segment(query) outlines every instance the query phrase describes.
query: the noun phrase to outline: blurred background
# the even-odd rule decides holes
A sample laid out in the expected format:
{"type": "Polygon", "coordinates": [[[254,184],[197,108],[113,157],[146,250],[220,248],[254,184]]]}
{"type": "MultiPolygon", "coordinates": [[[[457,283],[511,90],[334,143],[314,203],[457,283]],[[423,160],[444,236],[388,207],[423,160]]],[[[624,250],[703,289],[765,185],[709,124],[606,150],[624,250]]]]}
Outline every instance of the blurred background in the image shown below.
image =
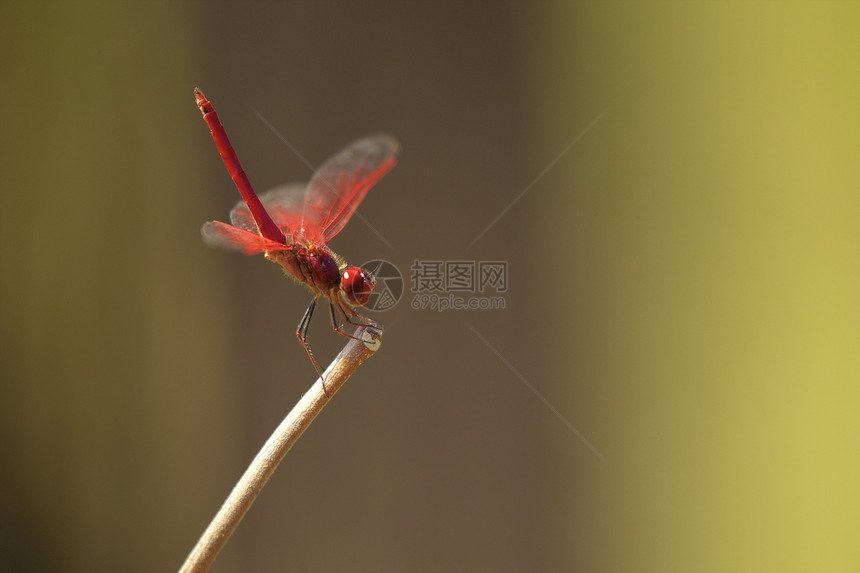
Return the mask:
{"type": "MultiPolygon", "coordinates": [[[[402,142],[401,162],[365,199],[357,216],[330,245],[353,264],[382,258],[402,270],[406,292],[396,308],[372,316],[387,327],[382,350],[357,372],[287,456],[214,565],[212,571],[857,571],[860,567],[860,161],[859,5],[839,2],[307,3],[4,3],[0,9],[0,265],[0,425],[0,568],[10,571],[164,571],[177,570],[249,461],[316,376],[293,332],[311,296],[265,260],[208,249],[198,235],[204,220],[224,220],[238,197],[193,100],[196,85],[212,100],[256,189],[309,179],[311,171],[282,138],[315,166],[363,134],[386,131],[402,142]],[[415,261],[507,261],[504,310],[414,310],[410,268],[415,261]]],[[[325,363],[344,345],[321,312],[311,325],[312,348],[325,363]]]]}

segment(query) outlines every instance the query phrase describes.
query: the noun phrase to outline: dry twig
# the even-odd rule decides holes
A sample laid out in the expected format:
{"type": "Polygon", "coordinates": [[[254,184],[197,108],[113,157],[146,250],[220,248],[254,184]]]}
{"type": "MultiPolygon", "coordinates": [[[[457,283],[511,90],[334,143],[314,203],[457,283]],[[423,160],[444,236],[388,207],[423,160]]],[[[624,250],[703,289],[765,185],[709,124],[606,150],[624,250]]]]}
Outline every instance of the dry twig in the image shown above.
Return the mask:
{"type": "Polygon", "coordinates": [[[207,571],[275,469],[292,446],[332,397],[363,361],[376,352],[380,348],[379,331],[370,327],[359,327],[355,332],[354,336],[365,341],[350,340],[324,373],[326,393],[323,389],[322,380],[318,379],[277,428],[251,463],[201,537],[181,568],[179,573],[198,573],[207,571]]]}

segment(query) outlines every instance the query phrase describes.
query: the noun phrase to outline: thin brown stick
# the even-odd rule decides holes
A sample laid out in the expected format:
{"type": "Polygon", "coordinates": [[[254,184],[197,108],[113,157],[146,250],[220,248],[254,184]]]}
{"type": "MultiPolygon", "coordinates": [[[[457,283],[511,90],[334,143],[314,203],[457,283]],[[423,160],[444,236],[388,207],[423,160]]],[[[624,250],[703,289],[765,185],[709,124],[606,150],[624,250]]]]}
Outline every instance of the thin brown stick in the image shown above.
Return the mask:
{"type": "Polygon", "coordinates": [[[322,409],[362,362],[375,353],[381,345],[379,338],[380,331],[363,325],[354,332],[356,340],[351,339],[323,374],[326,381],[327,396],[323,388],[322,379],[318,379],[299,401],[270,437],[244,473],[189,555],[181,568],[180,573],[198,573],[207,571],[269,478],[285,455],[322,409]]]}

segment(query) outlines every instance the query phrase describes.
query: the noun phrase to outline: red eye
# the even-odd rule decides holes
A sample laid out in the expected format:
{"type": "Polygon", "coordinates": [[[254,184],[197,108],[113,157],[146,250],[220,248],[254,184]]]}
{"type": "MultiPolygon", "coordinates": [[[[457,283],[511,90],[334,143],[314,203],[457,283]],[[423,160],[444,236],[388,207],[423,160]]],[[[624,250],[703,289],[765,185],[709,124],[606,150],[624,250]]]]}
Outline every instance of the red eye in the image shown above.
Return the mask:
{"type": "Polygon", "coordinates": [[[341,281],[341,290],[346,301],[352,306],[360,306],[366,304],[369,299],[375,284],[374,278],[359,267],[350,267],[344,271],[341,281]]]}

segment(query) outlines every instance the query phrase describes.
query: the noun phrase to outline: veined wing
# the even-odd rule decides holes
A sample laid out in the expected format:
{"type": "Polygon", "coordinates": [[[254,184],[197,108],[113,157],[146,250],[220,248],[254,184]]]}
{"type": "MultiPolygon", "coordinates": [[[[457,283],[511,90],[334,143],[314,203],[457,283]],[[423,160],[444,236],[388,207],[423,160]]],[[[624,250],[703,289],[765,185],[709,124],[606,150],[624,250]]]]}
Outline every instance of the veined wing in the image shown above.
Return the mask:
{"type": "Polygon", "coordinates": [[[325,243],[335,236],[347,223],[371,187],[396,165],[399,143],[389,135],[379,134],[356,141],[327,161],[318,169],[306,188],[300,228],[305,238],[311,241],[325,243]]]}
{"type": "MultiPolygon", "coordinates": [[[[259,196],[261,202],[267,212],[286,237],[287,243],[292,242],[294,237],[299,237],[301,228],[301,215],[304,204],[306,185],[302,183],[292,183],[275,188],[259,196]]],[[[258,232],[257,224],[245,203],[241,201],[230,211],[230,220],[235,227],[254,233],[258,232]]]]}
{"type": "Polygon", "coordinates": [[[204,223],[201,229],[202,238],[207,245],[214,247],[240,251],[243,255],[253,255],[269,251],[283,250],[285,245],[263,237],[256,230],[256,224],[253,232],[242,228],[218,221],[204,223]]]}

